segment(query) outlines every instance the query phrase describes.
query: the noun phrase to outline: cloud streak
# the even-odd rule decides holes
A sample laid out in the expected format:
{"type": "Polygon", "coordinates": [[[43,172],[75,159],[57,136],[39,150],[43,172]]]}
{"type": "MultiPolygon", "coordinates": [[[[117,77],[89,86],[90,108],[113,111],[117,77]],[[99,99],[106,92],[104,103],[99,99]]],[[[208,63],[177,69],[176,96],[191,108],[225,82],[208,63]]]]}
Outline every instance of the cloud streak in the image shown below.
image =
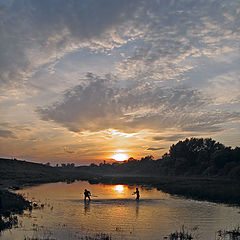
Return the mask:
{"type": "Polygon", "coordinates": [[[151,148],[147,148],[147,150],[152,151],[156,151],[164,149],[165,148],[159,147],[149,147],[151,148]]]}

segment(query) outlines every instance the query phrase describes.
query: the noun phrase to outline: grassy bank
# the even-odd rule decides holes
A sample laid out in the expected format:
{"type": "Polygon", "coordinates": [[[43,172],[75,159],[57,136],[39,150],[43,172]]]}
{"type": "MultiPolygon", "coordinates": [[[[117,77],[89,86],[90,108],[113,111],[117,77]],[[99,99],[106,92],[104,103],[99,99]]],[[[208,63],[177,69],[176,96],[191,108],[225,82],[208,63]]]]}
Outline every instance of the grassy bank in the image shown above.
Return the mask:
{"type": "Polygon", "coordinates": [[[13,216],[13,214],[20,214],[24,211],[23,210],[27,209],[31,207],[30,202],[26,201],[21,195],[15,194],[5,190],[0,190],[0,231],[5,230],[3,229],[9,228],[9,229],[14,225],[16,225],[18,221],[16,216],[13,216]]]}
{"type": "Polygon", "coordinates": [[[4,189],[8,188],[17,189],[27,185],[35,185],[43,183],[55,182],[64,181],[70,181],[78,179],[82,179],[87,180],[92,175],[81,171],[66,171],[68,170],[63,171],[60,169],[45,165],[41,164],[24,161],[15,160],[9,159],[0,159],[0,189],[4,189]]]}

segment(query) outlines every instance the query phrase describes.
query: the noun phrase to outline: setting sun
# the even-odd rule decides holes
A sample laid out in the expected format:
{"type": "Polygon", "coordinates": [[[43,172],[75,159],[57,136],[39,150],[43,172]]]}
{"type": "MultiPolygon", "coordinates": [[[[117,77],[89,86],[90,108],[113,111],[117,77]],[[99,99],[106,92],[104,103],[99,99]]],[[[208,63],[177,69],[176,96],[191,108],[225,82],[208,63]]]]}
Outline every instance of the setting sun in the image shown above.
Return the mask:
{"type": "Polygon", "coordinates": [[[113,155],[112,158],[113,159],[117,161],[124,161],[128,159],[129,157],[127,154],[123,153],[117,153],[113,155]]]}
{"type": "Polygon", "coordinates": [[[113,189],[119,193],[121,193],[125,190],[124,189],[123,185],[116,185],[113,189]]]}

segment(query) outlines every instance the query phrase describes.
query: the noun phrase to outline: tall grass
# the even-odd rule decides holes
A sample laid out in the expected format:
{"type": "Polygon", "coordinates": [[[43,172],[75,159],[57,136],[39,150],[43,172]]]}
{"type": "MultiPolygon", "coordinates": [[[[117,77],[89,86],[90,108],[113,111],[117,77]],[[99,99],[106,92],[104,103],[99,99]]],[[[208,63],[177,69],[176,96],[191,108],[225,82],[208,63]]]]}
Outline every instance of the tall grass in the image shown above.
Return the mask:
{"type": "Polygon", "coordinates": [[[167,237],[164,239],[175,240],[191,240],[195,239],[194,234],[194,232],[199,228],[197,227],[194,228],[189,232],[187,229],[183,224],[180,230],[181,231],[175,231],[177,232],[172,233],[167,237]]]}
{"type": "Polygon", "coordinates": [[[217,239],[215,240],[240,240],[240,226],[239,226],[237,227],[236,227],[232,230],[220,230],[217,232],[218,236],[217,234],[217,239]]]}

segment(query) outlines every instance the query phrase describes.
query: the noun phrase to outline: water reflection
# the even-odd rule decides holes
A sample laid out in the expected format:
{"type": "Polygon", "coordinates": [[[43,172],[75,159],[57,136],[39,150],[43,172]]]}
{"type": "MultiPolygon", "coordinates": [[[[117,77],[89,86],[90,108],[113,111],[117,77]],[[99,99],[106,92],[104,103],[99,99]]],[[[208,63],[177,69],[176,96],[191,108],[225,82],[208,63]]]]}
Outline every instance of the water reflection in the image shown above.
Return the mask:
{"type": "Polygon", "coordinates": [[[90,201],[84,200],[84,215],[85,215],[90,212],[90,201]]]}
{"type": "Polygon", "coordinates": [[[123,193],[124,190],[124,186],[122,185],[117,185],[112,188],[119,194],[123,193]]]}
{"type": "Polygon", "coordinates": [[[139,201],[136,201],[136,220],[138,218],[139,212],[139,201]]]}

